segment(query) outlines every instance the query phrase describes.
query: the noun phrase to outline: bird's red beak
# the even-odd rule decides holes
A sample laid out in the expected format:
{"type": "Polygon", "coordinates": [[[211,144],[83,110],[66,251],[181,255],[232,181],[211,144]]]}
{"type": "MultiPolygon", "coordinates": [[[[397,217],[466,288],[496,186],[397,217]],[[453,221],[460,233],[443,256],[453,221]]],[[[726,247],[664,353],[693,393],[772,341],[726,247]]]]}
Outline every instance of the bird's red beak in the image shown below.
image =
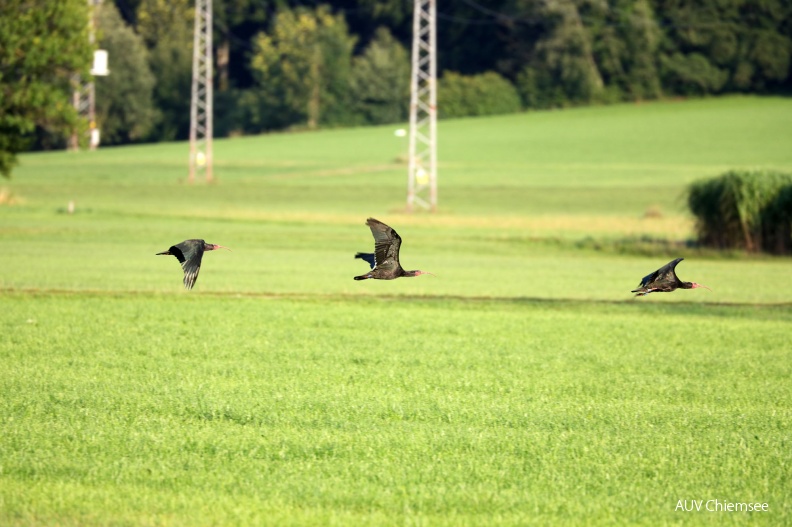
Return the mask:
{"type": "Polygon", "coordinates": [[[418,274],[424,275],[422,274],[430,275],[436,277],[433,273],[425,271],[419,271],[421,272],[418,274]]]}
{"type": "Polygon", "coordinates": [[[228,250],[232,252],[230,248],[223,246],[215,244],[214,243],[213,248],[214,250],[222,248],[228,250]]]}
{"type": "Polygon", "coordinates": [[[712,291],[710,288],[702,284],[696,283],[694,281],[693,286],[693,288],[704,288],[710,291],[712,291]]]}

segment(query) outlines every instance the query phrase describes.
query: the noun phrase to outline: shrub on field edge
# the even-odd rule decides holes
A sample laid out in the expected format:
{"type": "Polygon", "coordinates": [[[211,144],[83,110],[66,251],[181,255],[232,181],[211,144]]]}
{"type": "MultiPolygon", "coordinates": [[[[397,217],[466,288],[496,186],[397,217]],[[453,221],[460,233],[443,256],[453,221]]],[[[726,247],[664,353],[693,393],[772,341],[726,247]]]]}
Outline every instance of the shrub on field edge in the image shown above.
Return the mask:
{"type": "Polygon", "coordinates": [[[439,81],[438,96],[438,109],[440,118],[450,118],[515,113],[521,111],[521,103],[519,95],[515,87],[505,78],[494,72],[488,72],[478,75],[466,76],[453,72],[446,72],[439,81]]]}

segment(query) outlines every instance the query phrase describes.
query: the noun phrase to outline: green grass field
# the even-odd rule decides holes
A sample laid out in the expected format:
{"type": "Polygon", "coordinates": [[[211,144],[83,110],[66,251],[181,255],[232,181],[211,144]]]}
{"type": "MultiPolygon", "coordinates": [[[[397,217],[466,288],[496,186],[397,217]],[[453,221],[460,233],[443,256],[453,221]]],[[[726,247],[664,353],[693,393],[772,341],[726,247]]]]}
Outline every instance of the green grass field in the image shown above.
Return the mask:
{"type": "Polygon", "coordinates": [[[740,97],[579,109],[440,122],[439,213],[405,215],[407,142],[387,127],[251,137],[215,141],[217,184],[186,184],[187,145],[181,143],[23,155],[0,205],[0,523],[4,525],[596,525],[733,524],[792,524],[792,287],[790,258],[715,253],[684,245],[694,235],[683,197],[686,183],[734,168],[792,169],[792,99],[740,97]],[[374,247],[365,219],[371,215],[393,226],[403,236],[402,263],[438,275],[385,282],[351,280],[366,269],[352,254],[374,247]],[[154,254],[194,236],[234,249],[206,254],[195,290],[183,291],[177,260],[154,254]],[[634,299],[629,292],[642,276],[680,255],[679,275],[713,288],[634,299]],[[680,512],[679,499],[765,503],[769,512],[680,512]],[[77,205],[74,215],[64,213],[70,199],[77,205]]]}

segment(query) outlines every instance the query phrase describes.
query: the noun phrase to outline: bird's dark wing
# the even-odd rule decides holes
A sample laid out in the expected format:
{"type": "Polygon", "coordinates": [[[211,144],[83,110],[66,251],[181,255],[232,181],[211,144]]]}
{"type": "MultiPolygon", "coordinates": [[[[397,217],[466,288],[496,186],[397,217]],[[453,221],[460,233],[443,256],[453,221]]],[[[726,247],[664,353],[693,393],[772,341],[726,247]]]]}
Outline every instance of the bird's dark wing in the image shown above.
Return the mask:
{"type": "Polygon", "coordinates": [[[372,270],[376,265],[375,255],[372,253],[362,253],[358,252],[355,256],[355,258],[359,258],[365,260],[370,266],[372,270]]]}
{"type": "Polygon", "coordinates": [[[675,266],[685,258],[677,258],[659,269],[643,278],[639,286],[644,287],[650,284],[658,284],[675,283],[680,281],[675,273],[675,266]]]}
{"type": "Polygon", "coordinates": [[[395,230],[383,223],[373,218],[369,218],[366,223],[370,228],[375,240],[375,264],[378,269],[385,270],[395,270],[401,267],[399,261],[399,251],[402,240],[395,230]]]}
{"type": "Polygon", "coordinates": [[[184,273],[184,285],[187,290],[192,289],[197,279],[204,251],[205,244],[203,240],[187,240],[169,248],[169,251],[178,259],[182,266],[184,273]]]}
{"type": "Polygon", "coordinates": [[[639,287],[644,287],[648,285],[649,284],[653,283],[658,275],[659,271],[654,271],[654,272],[644,277],[641,281],[639,285],[639,287]]]}

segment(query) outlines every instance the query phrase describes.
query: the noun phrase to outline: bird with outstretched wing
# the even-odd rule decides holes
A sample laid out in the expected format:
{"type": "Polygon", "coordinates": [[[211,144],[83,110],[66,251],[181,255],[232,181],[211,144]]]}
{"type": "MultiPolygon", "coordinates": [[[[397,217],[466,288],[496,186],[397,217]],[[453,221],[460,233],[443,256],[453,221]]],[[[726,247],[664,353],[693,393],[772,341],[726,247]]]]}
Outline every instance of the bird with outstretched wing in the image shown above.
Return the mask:
{"type": "Polygon", "coordinates": [[[226,247],[219,245],[206,243],[203,239],[189,239],[172,246],[166,251],[157,253],[157,255],[174,255],[180,263],[184,272],[183,282],[186,289],[192,289],[197,279],[199,273],[204,252],[222,248],[230,250],[226,247]]]}
{"type": "Polygon", "coordinates": [[[698,283],[681,281],[676,274],[675,269],[678,263],[685,258],[677,258],[642,279],[639,287],[631,292],[636,293],[636,296],[644,296],[653,292],[670,292],[679,288],[684,289],[693,289],[701,287],[708,289],[708,287],[698,283]]]}
{"type": "Polygon", "coordinates": [[[366,222],[372,233],[375,243],[375,253],[358,253],[354,256],[370,263],[371,269],[367,274],[354,277],[355,280],[376,279],[389,280],[401,277],[411,277],[429,273],[421,270],[405,271],[401,266],[399,259],[399,253],[402,240],[396,231],[387,225],[373,218],[368,218],[366,222]]]}

